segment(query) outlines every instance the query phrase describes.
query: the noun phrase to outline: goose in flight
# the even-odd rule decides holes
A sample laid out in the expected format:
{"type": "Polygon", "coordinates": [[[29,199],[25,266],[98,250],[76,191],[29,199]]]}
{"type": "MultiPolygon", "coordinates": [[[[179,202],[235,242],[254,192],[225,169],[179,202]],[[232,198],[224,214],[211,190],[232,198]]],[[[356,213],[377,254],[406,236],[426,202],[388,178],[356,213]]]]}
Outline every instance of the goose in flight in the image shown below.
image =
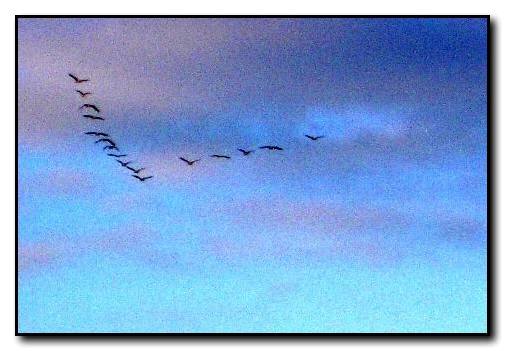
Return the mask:
{"type": "Polygon", "coordinates": [[[100,132],[85,132],[86,135],[93,135],[99,137],[109,137],[109,134],[100,132]]]}
{"type": "Polygon", "coordinates": [[[121,164],[122,167],[127,167],[130,163],[131,165],[132,161],[124,162],[123,162],[120,160],[116,160],[117,162],[121,164]]]}
{"type": "Polygon", "coordinates": [[[186,159],[182,157],[179,157],[180,160],[184,161],[187,165],[191,166],[195,163],[201,160],[199,159],[193,160],[191,161],[186,159]]]}
{"type": "Polygon", "coordinates": [[[88,114],[84,114],[83,117],[86,118],[92,119],[95,120],[103,120],[105,119],[101,117],[88,114]]]}
{"type": "Polygon", "coordinates": [[[247,156],[251,153],[255,151],[253,150],[245,150],[240,148],[236,149],[241,152],[243,152],[241,153],[245,156],[247,156]]]}
{"type": "Polygon", "coordinates": [[[136,175],[131,175],[134,177],[138,179],[143,182],[144,181],[148,179],[153,178],[153,176],[141,177],[135,174],[136,175]]]}
{"type": "Polygon", "coordinates": [[[81,79],[70,73],[68,75],[72,78],[74,79],[75,83],[81,83],[89,81],[89,79],[81,79]]]}
{"type": "Polygon", "coordinates": [[[220,158],[229,159],[232,157],[224,155],[212,154],[214,155],[209,156],[215,158],[220,158]]]}
{"type": "Polygon", "coordinates": [[[119,158],[129,156],[126,154],[116,154],[108,153],[107,155],[112,157],[119,158]]]}
{"type": "Polygon", "coordinates": [[[116,143],[109,138],[102,138],[100,139],[96,141],[95,140],[95,144],[102,142],[106,142],[113,146],[116,146],[116,143]]]}
{"type": "Polygon", "coordinates": [[[305,133],[305,137],[306,137],[312,140],[313,141],[315,141],[321,138],[322,138],[326,137],[323,135],[317,136],[313,136],[306,134],[305,133]]]}
{"type": "Polygon", "coordinates": [[[119,148],[118,150],[117,146],[109,145],[108,146],[104,146],[103,149],[104,150],[115,150],[119,152],[119,148]]]}
{"type": "Polygon", "coordinates": [[[145,168],[142,168],[136,169],[132,167],[126,166],[125,167],[130,170],[134,173],[137,174],[143,170],[145,170],[145,168]]]}
{"type": "Polygon", "coordinates": [[[267,145],[265,146],[258,147],[261,149],[275,150],[279,150],[281,151],[285,149],[282,148],[277,146],[267,145]]]}
{"type": "Polygon", "coordinates": [[[93,94],[90,92],[84,92],[80,90],[74,90],[78,93],[79,93],[80,96],[84,98],[84,97],[88,97],[86,96],[93,94]]]}
{"type": "Polygon", "coordinates": [[[80,110],[84,108],[90,108],[97,112],[98,113],[100,113],[100,110],[96,105],[92,104],[84,104],[78,109],[80,110]]]}

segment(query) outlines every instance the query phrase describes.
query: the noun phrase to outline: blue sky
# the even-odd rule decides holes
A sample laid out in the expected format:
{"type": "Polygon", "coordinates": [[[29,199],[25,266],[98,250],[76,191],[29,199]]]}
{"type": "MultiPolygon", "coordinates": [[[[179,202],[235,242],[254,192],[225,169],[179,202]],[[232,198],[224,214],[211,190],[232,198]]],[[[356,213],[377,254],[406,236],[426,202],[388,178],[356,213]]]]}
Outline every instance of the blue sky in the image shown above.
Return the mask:
{"type": "Polygon", "coordinates": [[[19,118],[19,331],[25,332],[486,332],[486,136],[486,20],[477,19],[19,19],[19,118]],[[98,128],[110,134],[137,167],[144,166],[155,177],[141,184],[102,151],[84,132],[98,128]],[[84,100],[77,95],[69,71],[92,81],[78,85],[94,93],[85,100],[99,105],[107,121],[94,123],[81,118],[78,108],[84,100]],[[235,149],[256,147],[274,143],[286,149],[281,152],[257,151],[245,158],[235,149]],[[177,158],[181,156],[203,159],[191,168],[177,158]],[[324,133],[325,137],[313,143],[303,135],[324,133]],[[231,160],[209,159],[212,153],[230,154],[231,160]]]}

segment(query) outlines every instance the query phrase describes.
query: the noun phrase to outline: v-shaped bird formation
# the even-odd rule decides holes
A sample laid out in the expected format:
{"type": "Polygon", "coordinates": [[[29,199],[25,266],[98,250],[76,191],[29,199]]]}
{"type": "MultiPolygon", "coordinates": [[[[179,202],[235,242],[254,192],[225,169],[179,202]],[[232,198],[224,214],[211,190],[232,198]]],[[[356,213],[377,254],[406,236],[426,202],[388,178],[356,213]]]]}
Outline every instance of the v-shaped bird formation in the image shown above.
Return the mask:
{"type": "MultiPolygon", "coordinates": [[[[94,144],[103,144],[103,151],[108,151],[107,156],[114,158],[120,166],[132,172],[131,176],[143,182],[154,177],[152,175],[144,176],[138,174],[144,171],[146,167],[134,168],[129,165],[134,162],[121,160],[129,154],[120,153],[120,149],[108,133],[97,131],[89,131],[84,134],[97,138],[94,144]]],[[[94,121],[91,123],[98,123],[106,120],[104,117],[100,116],[101,110],[96,104],[90,103],[83,103],[78,110],[83,112],[82,117],[94,121]]],[[[259,150],[278,151],[282,151],[285,149],[276,145],[265,145],[258,147],[259,150]]],[[[192,166],[201,160],[201,158],[190,160],[182,156],[178,158],[188,166],[192,166]]],[[[73,79],[75,84],[81,84],[91,81],[88,79],[82,79],[73,74],[67,74],[73,79]]],[[[75,92],[77,92],[82,99],[86,99],[93,93],[89,91],[84,91],[76,88],[75,92]]],[[[211,154],[210,158],[225,160],[230,160],[232,156],[221,154],[211,154]]],[[[250,149],[236,148],[244,156],[248,156],[256,150],[250,149]]],[[[324,135],[313,136],[306,133],[304,136],[312,141],[316,141],[324,137],[324,135]]]]}
{"type": "MultiPolygon", "coordinates": [[[[139,175],[146,169],[145,167],[135,168],[130,166],[134,161],[123,161],[123,158],[128,156],[128,154],[120,153],[120,149],[109,133],[94,130],[96,131],[88,131],[83,134],[96,138],[94,143],[97,144],[103,145],[102,149],[108,153],[106,155],[115,159],[121,167],[127,169],[132,172],[131,176],[143,182],[154,177],[152,175],[148,176],[139,175]]],[[[83,112],[82,117],[90,120],[94,125],[106,120],[104,117],[100,116],[101,110],[95,103],[83,103],[78,109],[83,112]]],[[[73,74],[69,73],[68,75],[73,79],[75,84],[81,84],[91,81],[88,79],[82,79],[73,74]]],[[[87,99],[88,97],[93,95],[93,93],[89,91],[84,91],[80,89],[76,89],[76,91],[82,99],[87,99]]]]}

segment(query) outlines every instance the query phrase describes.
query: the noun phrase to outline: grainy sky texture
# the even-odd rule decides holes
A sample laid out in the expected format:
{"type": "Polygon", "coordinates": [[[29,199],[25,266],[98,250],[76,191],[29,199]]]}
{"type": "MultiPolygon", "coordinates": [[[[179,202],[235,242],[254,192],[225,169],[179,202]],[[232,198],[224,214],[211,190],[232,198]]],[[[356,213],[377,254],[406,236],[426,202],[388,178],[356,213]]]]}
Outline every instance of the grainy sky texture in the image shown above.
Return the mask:
{"type": "Polygon", "coordinates": [[[486,140],[487,136],[486,99],[486,19],[19,19],[18,35],[19,233],[19,332],[486,332],[486,140]],[[140,183],[83,133],[94,129],[109,133],[136,167],[143,167],[155,177],[140,183]],[[105,121],[83,119],[78,108],[84,101],[97,104],[105,121]],[[244,158],[236,148],[256,148],[269,143],[284,147],[282,152],[260,150],[244,158]],[[74,84],[68,73],[91,79],[88,83],[74,84]],[[202,160],[191,167],[178,160],[180,156],[202,160]],[[90,90],[94,94],[83,100],[74,89],[90,90]],[[303,134],[325,134],[325,138],[312,142],[303,134]],[[208,158],[213,153],[229,154],[230,160],[208,158]]]}

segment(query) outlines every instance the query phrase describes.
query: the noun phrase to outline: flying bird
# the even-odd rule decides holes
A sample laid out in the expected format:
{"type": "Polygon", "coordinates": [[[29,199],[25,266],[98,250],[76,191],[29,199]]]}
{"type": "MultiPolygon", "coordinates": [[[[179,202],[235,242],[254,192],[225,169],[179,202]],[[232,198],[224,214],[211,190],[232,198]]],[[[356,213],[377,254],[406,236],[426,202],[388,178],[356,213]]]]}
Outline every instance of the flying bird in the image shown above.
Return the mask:
{"type": "Polygon", "coordinates": [[[116,154],[108,153],[107,155],[112,157],[119,158],[124,157],[129,155],[126,154],[116,154]]]}
{"type": "Polygon", "coordinates": [[[84,104],[78,109],[82,110],[80,109],[86,108],[90,108],[97,112],[98,113],[100,113],[100,110],[96,105],[92,104],[84,104]]]}
{"type": "Polygon", "coordinates": [[[95,144],[102,142],[108,142],[110,145],[115,146],[116,146],[115,142],[108,138],[102,138],[100,139],[96,141],[95,140],[95,144]]]}
{"type": "Polygon", "coordinates": [[[143,170],[145,170],[145,168],[142,168],[136,169],[132,167],[126,166],[126,168],[130,170],[136,174],[137,174],[143,170]]]}
{"type": "Polygon", "coordinates": [[[85,97],[92,94],[91,92],[84,92],[80,90],[75,90],[76,92],[80,94],[81,97],[85,97]]]}
{"type": "Polygon", "coordinates": [[[83,117],[95,120],[103,120],[105,119],[101,117],[88,114],[84,114],[83,117]]]}
{"type": "Polygon", "coordinates": [[[318,136],[313,136],[306,134],[305,133],[305,137],[306,137],[314,141],[318,140],[318,139],[326,137],[324,135],[318,136]]]}
{"type": "Polygon", "coordinates": [[[245,150],[240,148],[236,149],[241,152],[242,152],[243,155],[246,156],[255,151],[253,150],[245,150]]]}
{"type": "Polygon", "coordinates": [[[258,147],[261,149],[275,150],[279,150],[281,151],[285,149],[282,148],[277,146],[267,145],[265,146],[258,147]]]}
{"type": "Polygon", "coordinates": [[[214,155],[209,156],[215,158],[220,158],[229,159],[232,157],[224,155],[212,154],[214,155]]]}
{"type": "Polygon", "coordinates": [[[133,162],[131,161],[125,162],[119,161],[121,160],[116,160],[117,162],[121,164],[122,167],[126,167],[133,162]]]}
{"type": "Polygon", "coordinates": [[[119,152],[119,148],[118,150],[117,146],[109,145],[108,146],[104,146],[103,149],[104,150],[115,150],[119,152]]]}
{"type": "Polygon", "coordinates": [[[134,177],[138,179],[143,182],[144,181],[148,179],[153,178],[153,176],[141,177],[135,174],[136,175],[131,175],[134,177]]]}
{"type": "Polygon", "coordinates": [[[109,134],[100,132],[87,132],[84,134],[89,135],[93,135],[98,137],[102,136],[105,137],[109,137],[109,134]]]}
{"type": "Polygon", "coordinates": [[[81,83],[89,81],[89,79],[81,79],[70,73],[68,75],[72,78],[74,79],[75,83],[81,83]]]}
{"type": "Polygon", "coordinates": [[[201,160],[199,159],[193,160],[191,161],[186,159],[182,157],[179,157],[179,159],[183,161],[189,165],[190,166],[191,166],[195,163],[201,160]]]}

